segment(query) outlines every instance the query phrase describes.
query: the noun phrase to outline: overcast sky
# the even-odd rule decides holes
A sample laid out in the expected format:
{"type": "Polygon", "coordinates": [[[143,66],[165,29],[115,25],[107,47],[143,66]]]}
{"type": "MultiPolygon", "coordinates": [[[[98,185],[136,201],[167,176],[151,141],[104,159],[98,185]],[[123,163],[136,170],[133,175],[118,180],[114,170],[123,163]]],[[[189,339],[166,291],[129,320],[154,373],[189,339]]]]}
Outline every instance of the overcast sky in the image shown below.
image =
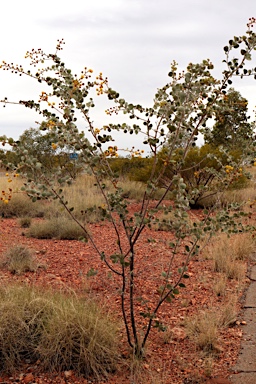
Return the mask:
{"type": "MultiPolygon", "coordinates": [[[[110,86],[119,92],[121,96],[129,101],[147,106],[151,105],[156,90],[166,83],[171,61],[175,59],[182,70],[190,62],[197,62],[210,57],[216,68],[215,75],[220,76],[223,65],[223,46],[235,35],[244,34],[249,17],[256,16],[256,0],[217,0],[213,1],[199,0],[78,0],[46,0],[42,1],[26,0],[1,1],[0,26],[0,60],[23,64],[25,51],[40,47],[47,52],[54,52],[57,39],[64,38],[66,44],[64,50],[61,54],[68,67],[79,73],[85,66],[93,68],[95,72],[102,71],[109,79],[110,86]]],[[[0,133],[17,139],[24,130],[36,126],[34,121],[39,119],[33,112],[21,106],[8,106],[4,108],[0,107],[0,133]]],[[[16,77],[0,70],[0,99],[6,97],[10,100],[16,100],[37,97],[38,91],[34,83],[25,78],[16,77]]],[[[253,110],[256,103],[256,82],[251,79],[236,83],[236,87],[249,101],[249,110],[253,110]]],[[[95,114],[96,125],[104,123],[101,115],[95,114]]]]}

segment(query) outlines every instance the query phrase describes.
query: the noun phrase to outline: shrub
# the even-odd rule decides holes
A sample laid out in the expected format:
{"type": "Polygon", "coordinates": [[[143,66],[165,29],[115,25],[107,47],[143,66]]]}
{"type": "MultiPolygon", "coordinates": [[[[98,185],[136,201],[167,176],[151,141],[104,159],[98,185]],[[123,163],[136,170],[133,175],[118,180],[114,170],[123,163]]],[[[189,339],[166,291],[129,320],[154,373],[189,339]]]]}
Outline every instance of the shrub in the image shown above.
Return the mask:
{"type": "Polygon", "coordinates": [[[110,159],[110,165],[112,170],[120,177],[125,177],[131,180],[145,183],[149,180],[152,169],[153,163],[153,159],[151,158],[131,157],[133,158],[120,158],[110,159]]]}
{"type": "Polygon", "coordinates": [[[33,362],[39,359],[45,368],[56,371],[74,369],[77,373],[97,377],[104,375],[113,370],[118,357],[116,340],[117,330],[117,324],[91,300],[80,299],[73,294],[66,295],[19,285],[0,286],[0,359],[2,371],[15,372],[25,359],[29,359],[33,362]]]}
{"type": "MultiPolygon", "coordinates": [[[[226,188],[232,190],[245,188],[249,183],[248,174],[244,172],[243,168],[237,166],[233,167],[228,164],[234,161],[239,165],[239,157],[235,154],[230,154],[228,155],[216,148],[208,144],[205,144],[200,147],[192,147],[188,152],[185,160],[180,171],[186,185],[186,190],[190,203],[191,208],[200,208],[206,206],[213,206],[217,202],[215,197],[221,189],[221,185],[226,184],[226,188]],[[224,167],[229,167],[232,172],[228,172],[224,167]]],[[[171,164],[167,166],[162,179],[163,184],[167,185],[172,178],[176,171],[175,166],[171,164]]],[[[167,148],[163,148],[161,152],[158,154],[160,162],[164,162],[166,157],[167,148]]],[[[180,150],[176,150],[176,161],[180,155],[180,150]]]]}
{"type": "Polygon", "coordinates": [[[26,272],[34,272],[39,266],[34,255],[33,254],[31,250],[24,246],[20,245],[16,245],[8,250],[4,255],[2,261],[2,266],[3,266],[8,269],[11,273],[15,273],[20,274],[26,272]]]}
{"type": "MultiPolygon", "coordinates": [[[[0,67],[21,76],[25,75],[42,84],[41,94],[35,99],[23,100],[19,103],[41,114],[44,119],[39,128],[57,139],[50,143],[54,156],[67,150],[78,153],[82,172],[91,172],[103,200],[105,218],[109,220],[116,238],[111,237],[107,251],[103,252],[100,242],[94,240],[93,234],[84,226],[84,232],[102,261],[119,280],[120,303],[128,343],[136,357],[143,357],[147,340],[153,327],[163,328],[158,316],[161,306],[167,301],[171,302],[185,285],[183,281],[189,277],[186,271],[190,261],[199,251],[199,242],[206,236],[210,237],[220,230],[230,233],[243,229],[242,212],[230,212],[227,208],[219,212],[203,211],[199,223],[194,222],[192,228],[187,225],[187,210],[198,205],[198,199],[210,190],[210,194],[227,189],[240,171],[241,164],[249,163],[255,155],[254,140],[247,140],[244,144],[245,150],[237,159],[224,147],[220,149],[222,156],[211,156],[218,166],[206,164],[203,169],[197,169],[189,160],[189,154],[196,145],[199,134],[206,135],[209,130],[207,126],[220,110],[232,113],[232,108],[227,109],[224,105],[225,95],[234,75],[256,74],[256,68],[249,68],[251,55],[256,46],[256,34],[251,30],[256,19],[250,18],[245,36],[235,36],[224,48],[226,68],[219,79],[213,77],[214,64],[208,59],[196,64],[190,62],[185,70],[180,73],[174,60],[171,65],[168,83],[157,90],[151,108],[128,102],[110,87],[107,77],[92,75],[93,71],[84,66],[79,77],[68,68],[59,56],[65,41],[58,39],[55,54],[48,54],[40,49],[27,52],[26,56],[32,64],[28,70],[19,65],[3,61],[0,67]],[[137,258],[141,235],[160,211],[173,212],[177,219],[172,228],[173,240],[170,244],[169,260],[163,263],[161,278],[157,279],[151,268],[149,278],[155,281],[158,296],[152,296],[152,303],[148,306],[144,293],[136,282],[139,275],[137,258]],[[149,153],[152,164],[142,200],[135,210],[130,208],[131,201],[125,199],[117,177],[111,168],[110,159],[118,157],[120,150],[115,144],[119,133],[129,136],[134,133],[139,139],[139,146],[146,145],[143,150],[130,149],[131,156],[140,157],[143,152],[149,153]],[[95,126],[90,110],[96,105],[93,98],[94,90],[98,96],[104,94],[114,103],[105,111],[110,118],[114,114],[122,113],[126,115],[125,122],[120,124],[110,119],[106,125],[95,126]],[[170,169],[171,173],[159,198],[155,200],[155,191],[160,190],[159,183],[170,169]],[[173,270],[176,266],[175,258],[181,251],[184,256],[177,274],[173,270]],[[86,122],[86,130],[90,137],[76,124],[81,116],[86,122]],[[170,190],[174,201],[167,207],[162,204],[170,190]],[[185,174],[193,167],[193,181],[185,174]],[[242,49],[236,50],[238,57],[233,58],[233,49],[240,45],[242,49]],[[158,152],[165,149],[164,158],[160,160],[158,152]],[[140,306],[136,305],[136,298],[140,298],[140,306]],[[183,168],[186,163],[189,168],[183,168]]],[[[68,175],[64,175],[60,166],[53,175],[49,175],[38,154],[31,156],[24,143],[2,136],[1,141],[14,147],[17,155],[21,157],[21,162],[15,166],[10,165],[11,169],[27,177],[24,189],[34,202],[40,199],[57,199],[73,220],[77,220],[72,205],[65,195],[64,186],[73,182],[68,175]]],[[[1,100],[5,105],[15,102],[6,97],[1,100]]]]}

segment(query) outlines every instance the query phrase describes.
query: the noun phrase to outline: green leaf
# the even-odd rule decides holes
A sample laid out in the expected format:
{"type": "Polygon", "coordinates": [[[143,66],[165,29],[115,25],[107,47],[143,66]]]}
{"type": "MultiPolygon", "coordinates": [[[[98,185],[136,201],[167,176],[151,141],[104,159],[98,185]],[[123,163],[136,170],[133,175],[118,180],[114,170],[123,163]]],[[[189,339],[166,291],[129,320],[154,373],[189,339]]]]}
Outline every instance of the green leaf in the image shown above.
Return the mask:
{"type": "Polygon", "coordinates": [[[96,270],[93,269],[95,268],[91,268],[86,274],[86,275],[88,278],[93,276],[97,275],[98,271],[96,270]]]}

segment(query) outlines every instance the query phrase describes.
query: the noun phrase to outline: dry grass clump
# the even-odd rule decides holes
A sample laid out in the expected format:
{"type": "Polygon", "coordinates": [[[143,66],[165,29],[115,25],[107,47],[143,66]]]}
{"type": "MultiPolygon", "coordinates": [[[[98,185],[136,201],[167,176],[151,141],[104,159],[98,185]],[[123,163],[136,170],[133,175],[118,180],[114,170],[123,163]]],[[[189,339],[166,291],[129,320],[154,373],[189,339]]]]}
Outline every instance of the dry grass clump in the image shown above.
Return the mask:
{"type": "Polygon", "coordinates": [[[237,309],[236,311],[237,298],[238,297],[234,296],[223,306],[220,312],[219,319],[219,327],[224,328],[230,327],[234,325],[237,319],[237,309]]]}
{"type": "Polygon", "coordinates": [[[224,234],[220,236],[205,249],[202,256],[208,259],[213,259],[213,268],[215,272],[219,272],[224,274],[227,278],[231,279],[235,279],[239,281],[243,280],[246,270],[246,265],[245,261],[249,259],[254,251],[255,245],[255,240],[250,233],[240,233],[242,234],[237,234],[230,237],[224,234]]]}
{"type": "MultiPolygon", "coordinates": [[[[76,180],[72,185],[63,187],[63,194],[68,202],[68,206],[74,208],[74,215],[79,219],[84,221],[91,222],[99,221],[101,217],[100,211],[97,210],[97,207],[104,205],[104,200],[100,191],[95,184],[95,180],[94,177],[86,174],[83,174],[78,176],[76,180]]],[[[53,215],[53,212],[55,212],[55,216],[61,215],[64,209],[58,201],[54,201],[49,208],[48,217],[53,215]]]]}
{"type": "Polygon", "coordinates": [[[132,200],[141,201],[143,198],[145,191],[145,185],[144,183],[123,178],[118,184],[119,187],[122,188],[124,198],[127,198],[132,200]]]}
{"type": "Polygon", "coordinates": [[[31,224],[31,218],[29,217],[23,217],[19,219],[19,224],[21,227],[22,228],[29,228],[31,224]]]}
{"type": "Polygon", "coordinates": [[[33,254],[32,250],[24,246],[20,245],[17,245],[7,250],[4,254],[1,261],[1,265],[5,268],[7,268],[11,273],[16,274],[21,274],[25,272],[34,272],[38,269],[39,265],[34,254],[33,254]]]}
{"type": "Polygon", "coordinates": [[[190,318],[185,321],[185,326],[186,332],[189,338],[190,338],[194,341],[198,348],[202,350],[207,353],[216,351],[218,348],[218,332],[219,322],[218,315],[213,311],[202,311],[202,312],[190,318]]]}
{"type": "Polygon", "coordinates": [[[117,357],[116,333],[117,329],[116,325],[112,323],[110,318],[100,313],[99,308],[91,301],[82,301],[72,297],[67,299],[58,295],[54,300],[55,304],[53,314],[48,320],[41,338],[40,344],[37,349],[40,355],[42,362],[46,369],[56,370],[57,369],[61,371],[74,368],[80,373],[97,376],[105,374],[114,369],[115,362],[117,357]]]}
{"type": "Polygon", "coordinates": [[[32,363],[39,359],[44,369],[55,371],[74,370],[79,374],[98,377],[105,376],[114,369],[117,361],[117,326],[109,316],[105,313],[91,300],[80,299],[73,294],[66,295],[24,286],[14,285],[0,288],[0,360],[1,370],[7,372],[14,372],[28,358],[32,363]]]}
{"type": "Polygon", "coordinates": [[[254,169],[250,168],[249,171],[252,175],[252,180],[245,180],[240,186],[239,184],[233,188],[219,193],[213,194],[203,198],[200,202],[203,206],[208,207],[218,206],[219,207],[225,207],[231,204],[241,204],[243,205],[251,202],[255,200],[255,175],[253,175],[254,169]]]}
{"type": "Polygon", "coordinates": [[[65,217],[58,217],[47,220],[44,220],[40,222],[34,222],[30,227],[27,233],[27,236],[40,239],[51,239],[53,238],[63,240],[80,240],[86,238],[86,234],[78,224],[74,221],[65,217]]]}
{"type": "Polygon", "coordinates": [[[232,251],[233,254],[236,260],[249,260],[255,250],[255,239],[256,238],[252,237],[251,233],[246,233],[242,234],[233,236],[230,240],[232,251]]]}
{"type": "MultiPolygon", "coordinates": [[[[97,185],[94,177],[87,174],[80,174],[77,178],[71,185],[64,186],[62,193],[69,206],[74,208],[73,212],[75,217],[79,220],[85,223],[92,223],[100,221],[103,219],[103,212],[101,208],[105,203],[102,193],[97,185]]],[[[34,204],[25,193],[19,191],[23,184],[21,180],[18,180],[18,183],[8,204],[0,204],[0,213],[4,217],[47,217],[48,219],[65,216],[65,208],[57,200],[51,201],[36,201],[34,204]]],[[[122,189],[123,198],[139,201],[143,198],[145,190],[145,184],[123,178],[122,180],[119,180],[117,186],[122,189]]],[[[103,181],[102,184],[105,184],[105,193],[115,193],[115,187],[108,181],[103,181]]],[[[7,181],[3,178],[2,178],[5,183],[7,181]]]]}
{"type": "Polygon", "coordinates": [[[33,203],[28,196],[23,193],[14,193],[10,200],[8,204],[1,202],[0,207],[0,213],[4,218],[17,217],[25,217],[23,216],[32,217],[42,217],[44,213],[43,212],[44,209],[42,203],[40,201],[33,203]]]}
{"type": "Polygon", "coordinates": [[[186,319],[185,324],[185,328],[187,336],[193,340],[199,349],[204,351],[206,353],[219,352],[219,333],[221,329],[226,328],[231,326],[235,323],[237,318],[236,307],[236,302],[237,298],[235,297],[228,301],[222,308],[218,308],[218,310],[209,310],[203,311],[195,315],[190,318],[186,319]]]}
{"type": "Polygon", "coordinates": [[[225,296],[226,292],[227,280],[227,276],[224,274],[219,274],[219,276],[214,280],[213,289],[216,295],[219,296],[225,296]]]}
{"type": "Polygon", "coordinates": [[[231,254],[225,256],[225,253],[221,253],[219,254],[215,254],[214,259],[214,271],[223,273],[230,279],[234,279],[238,281],[242,281],[245,275],[246,271],[246,267],[244,263],[239,262],[235,259],[233,258],[231,254]]]}

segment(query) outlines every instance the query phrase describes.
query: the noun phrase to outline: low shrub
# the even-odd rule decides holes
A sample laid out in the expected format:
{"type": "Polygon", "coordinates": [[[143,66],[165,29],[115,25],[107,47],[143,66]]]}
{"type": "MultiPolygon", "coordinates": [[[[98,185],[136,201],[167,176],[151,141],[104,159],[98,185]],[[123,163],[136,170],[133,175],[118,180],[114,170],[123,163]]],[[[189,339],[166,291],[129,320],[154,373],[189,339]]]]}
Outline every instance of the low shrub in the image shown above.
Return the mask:
{"type": "Polygon", "coordinates": [[[104,376],[114,369],[118,358],[117,347],[117,324],[91,300],[80,299],[74,294],[64,294],[19,285],[0,286],[0,362],[1,370],[7,372],[15,372],[25,359],[29,359],[32,363],[39,359],[46,370],[59,371],[74,369],[78,374],[97,377],[104,376]]]}

